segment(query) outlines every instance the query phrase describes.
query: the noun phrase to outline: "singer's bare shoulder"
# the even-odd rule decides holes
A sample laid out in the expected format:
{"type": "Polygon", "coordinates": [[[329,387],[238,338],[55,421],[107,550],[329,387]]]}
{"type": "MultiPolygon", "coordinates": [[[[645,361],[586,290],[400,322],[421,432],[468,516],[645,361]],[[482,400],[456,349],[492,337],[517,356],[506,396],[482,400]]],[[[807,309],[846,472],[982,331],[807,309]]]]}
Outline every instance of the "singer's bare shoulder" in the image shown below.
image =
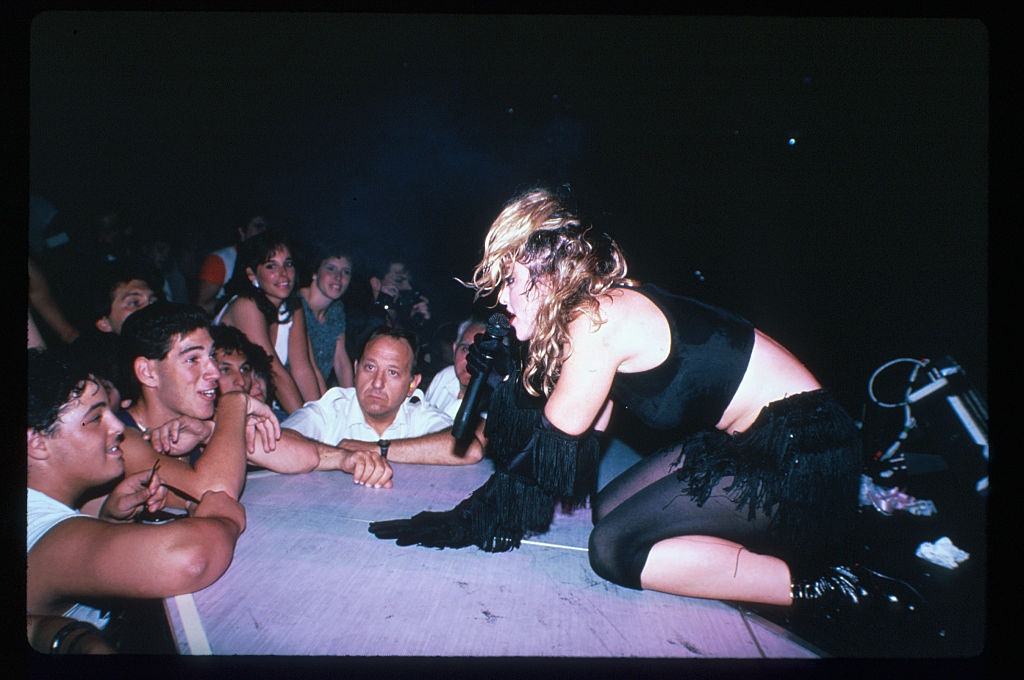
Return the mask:
{"type": "Polygon", "coordinates": [[[580,434],[592,426],[605,406],[616,372],[633,372],[656,366],[668,356],[670,337],[668,322],[656,305],[639,293],[628,289],[616,289],[611,295],[602,297],[597,319],[583,313],[571,322],[569,328],[571,343],[557,382],[545,409],[545,414],[556,427],[570,434],[580,434]]]}
{"type": "Polygon", "coordinates": [[[589,361],[614,363],[615,370],[628,373],[640,371],[655,367],[667,357],[670,349],[670,331],[667,319],[658,307],[646,296],[630,288],[616,288],[598,298],[599,302],[596,318],[587,314],[580,314],[570,323],[569,330],[573,352],[580,351],[589,356],[589,361]]]}

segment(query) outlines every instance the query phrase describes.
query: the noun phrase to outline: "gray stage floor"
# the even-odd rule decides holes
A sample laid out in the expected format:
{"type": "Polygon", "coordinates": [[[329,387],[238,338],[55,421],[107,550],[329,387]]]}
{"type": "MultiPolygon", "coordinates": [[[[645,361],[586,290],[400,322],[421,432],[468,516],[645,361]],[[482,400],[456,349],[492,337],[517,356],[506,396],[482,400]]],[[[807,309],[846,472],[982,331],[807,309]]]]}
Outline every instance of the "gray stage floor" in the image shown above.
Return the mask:
{"type": "MultiPolygon", "coordinates": [[[[251,473],[243,498],[249,521],[228,572],[216,583],[195,595],[167,599],[165,606],[178,649],[184,654],[506,657],[657,657],[814,658],[819,652],[773,624],[725,603],[626,589],[602,580],[590,570],[586,550],[591,523],[589,509],[558,515],[549,533],[527,540],[519,550],[493,555],[476,549],[446,550],[399,546],[376,538],[366,530],[369,521],[406,517],[423,509],[442,510],[453,506],[486,480],[492,469],[487,461],[474,466],[456,467],[396,465],[394,489],[374,490],[353,485],[349,476],[333,473],[286,476],[263,472],[251,473]]],[[[634,461],[635,453],[613,444],[603,462],[599,481],[602,485],[634,461]]]]}

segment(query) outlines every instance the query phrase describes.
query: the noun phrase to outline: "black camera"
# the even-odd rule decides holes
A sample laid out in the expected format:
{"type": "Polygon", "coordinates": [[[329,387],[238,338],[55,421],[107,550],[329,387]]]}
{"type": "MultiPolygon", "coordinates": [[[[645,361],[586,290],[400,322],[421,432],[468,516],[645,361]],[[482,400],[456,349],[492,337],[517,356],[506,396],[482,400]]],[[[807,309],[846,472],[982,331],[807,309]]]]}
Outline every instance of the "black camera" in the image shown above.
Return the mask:
{"type": "Polygon", "coordinates": [[[419,302],[422,296],[419,291],[411,290],[401,290],[394,296],[381,292],[378,296],[376,304],[386,309],[403,310],[411,307],[419,302]]]}

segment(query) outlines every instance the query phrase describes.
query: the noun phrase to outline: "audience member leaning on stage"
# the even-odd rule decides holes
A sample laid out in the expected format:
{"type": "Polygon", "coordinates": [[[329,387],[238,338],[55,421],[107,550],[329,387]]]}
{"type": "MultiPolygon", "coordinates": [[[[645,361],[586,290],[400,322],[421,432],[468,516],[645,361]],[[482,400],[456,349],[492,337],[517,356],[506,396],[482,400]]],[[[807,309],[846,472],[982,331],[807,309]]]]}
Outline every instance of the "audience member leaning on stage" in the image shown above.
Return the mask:
{"type": "MultiPolygon", "coordinates": [[[[241,331],[231,326],[221,326],[210,327],[214,350],[214,359],[219,372],[218,383],[219,394],[241,391],[253,396],[253,383],[254,363],[264,362],[269,365],[270,359],[260,347],[249,341],[241,331]]],[[[266,402],[265,398],[260,400],[266,402]]]]}
{"type": "Polygon", "coordinates": [[[457,444],[450,433],[452,418],[426,403],[418,389],[421,377],[416,371],[415,340],[411,333],[385,326],[380,328],[368,339],[362,355],[355,365],[355,388],[331,388],[319,401],[308,403],[281,423],[284,431],[295,430],[312,439],[330,444],[336,444],[341,450],[378,452],[392,462],[458,465],[477,463],[482,457],[483,445],[476,437],[465,446],[457,444]]]}
{"type": "Polygon", "coordinates": [[[243,391],[265,403],[272,403],[273,388],[270,374],[271,358],[257,345],[248,340],[244,333],[232,326],[220,325],[209,328],[214,344],[214,358],[219,371],[218,388],[220,394],[236,391],[243,391]]]}
{"type": "MultiPolygon", "coordinates": [[[[128,473],[151,468],[160,460],[162,476],[174,491],[172,504],[180,505],[210,489],[222,490],[237,498],[243,487],[247,448],[257,464],[274,467],[263,460],[272,456],[263,449],[265,441],[272,448],[279,434],[278,423],[266,404],[240,393],[217,401],[218,370],[213,360],[213,344],[209,331],[209,318],[203,310],[193,306],[159,302],[135,313],[127,319],[122,329],[123,355],[129,379],[125,386],[134,403],[119,415],[128,426],[122,447],[128,473]],[[215,417],[218,427],[203,422],[215,417]],[[234,422],[239,423],[238,437],[234,436],[234,422]]],[[[299,472],[313,468],[316,460],[305,464],[287,457],[274,458],[277,465],[299,462],[299,472]]]]}
{"type": "Polygon", "coordinates": [[[425,394],[426,401],[436,408],[443,411],[454,419],[460,407],[471,377],[467,367],[467,354],[474,341],[476,335],[485,332],[487,326],[484,322],[468,318],[459,325],[455,342],[452,344],[454,363],[438,372],[432,380],[425,394]]]}
{"type": "Polygon", "coordinates": [[[232,296],[217,315],[216,322],[237,327],[271,356],[274,386],[280,406],[289,414],[301,407],[304,402],[319,399],[322,394],[317,380],[300,300],[294,293],[296,278],[291,246],[283,235],[265,232],[243,242],[234,275],[227,289],[232,296]]]}
{"type": "Polygon", "coordinates": [[[342,387],[353,387],[353,366],[346,349],[346,310],[341,298],[347,290],[352,279],[353,259],[347,250],[336,244],[322,244],[317,247],[313,264],[315,268],[309,285],[299,290],[314,360],[318,373],[318,381],[322,392],[326,392],[328,383],[342,387]],[[331,381],[332,371],[335,377],[331,381]]]}
{"type": "Polygon", "coordinates": [[[122,416],[129,426],[123,447],[128,470],[149,468],[158,460],[165,462],[165,476],[170,486],[193,498],[205,488],[224,488],[237,497],[243,483],[246,462],[281,473],[300,473],[315,470],[336,470],[352,474],[355,483],[378,488],[389,488],[392,470],[378,454],[359,451],[339,451],[310,440],[294,432],[283,433],[268,406],[242,391],[217,394],[220,374],[207,315],[198,307],[160,302],[134,314],[123,326],[125,357],[131,364],[131,387],[140,396],[122,416]],[[246,420],[245,439],[225,448],[218,436],[222,415],[238,412],[246,420]],[[186,454],[193,464],[181,459],[186,454]]]}
{"type": "MultiPolygon", "coordinates": [[[[222,394],[234,391],[244,391],[253,397],[269,405],[273,403],[273,385],[271,373],[271,358],[262,348],[248,340],[244,333],[231,326],[219,325],[210,328],[214,343],[215,358],[220,374],[218,381],[218,391],[222,394]]],[[[272,407],[274,414],[280,421],[288,415],[277,409],[272,407]]]]}
{"type": "MultiPolygon", "coordinates": [[[[126,475],[120,445],[124,426],[112,412],[103,387],[81,367],[51,351],[28,350],[27,459],[27,557],[26,598],[30,644],[39,651],[55,653],[111,651],[110,647],[97,640],[95,627],[105,628],[111,616],[102,610],[112,599],[159,598],[200,590],[218,579],[230,564],[236,540],[245,527],[244,509],[228,494],[218,490],[203,491],[187,517],[159,527],[131,522],[140,511],[161,509],[168,495],[161,471],[141,470],[126,475]],[[96,518],[84,515],[77,510],[88,491],[124,476],[108,496],[96,518]],[[71,621],[54,621],[60,615],[71,621]]],[[[233,436],[241,443],[243,422],[237,418],[233,436]]],[[[227,437],[230,429],[225,423],[222,431],[227,437]]]]}

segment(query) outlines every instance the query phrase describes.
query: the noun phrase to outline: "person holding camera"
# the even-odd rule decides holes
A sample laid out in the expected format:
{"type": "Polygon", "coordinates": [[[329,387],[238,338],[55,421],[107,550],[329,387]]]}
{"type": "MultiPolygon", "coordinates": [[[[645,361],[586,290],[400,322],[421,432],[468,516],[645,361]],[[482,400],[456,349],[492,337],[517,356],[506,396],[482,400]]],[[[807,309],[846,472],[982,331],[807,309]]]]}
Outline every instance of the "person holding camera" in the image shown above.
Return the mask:
{"type": "MultiPolygon", "coordinates": [[[[367,263],[369,294],[361,305],[355,300],[349,316],[348,355],[357,359],[371,335],[382,326],[413,332],[419,339],[432,336],[427,327],[431,319],[429,300],[414,286],[412,274],[404,257],[397,255],[388,255],[367,263]]],[[[425,371],[424,380],[428,383],[433,374],[429,357],[424,356],[426,347],[420,342],[415,350],[418,362],[425,371]]]]}
{"type": "Polygon", "coordinates": [[[413,287],[412,276],[404,261],[396,260],[387,262],[386,267],[380,268],[369,278],[375,304],[387,317],[391,326],[415,330],[430,320],[429,300],[413,287]]]}

